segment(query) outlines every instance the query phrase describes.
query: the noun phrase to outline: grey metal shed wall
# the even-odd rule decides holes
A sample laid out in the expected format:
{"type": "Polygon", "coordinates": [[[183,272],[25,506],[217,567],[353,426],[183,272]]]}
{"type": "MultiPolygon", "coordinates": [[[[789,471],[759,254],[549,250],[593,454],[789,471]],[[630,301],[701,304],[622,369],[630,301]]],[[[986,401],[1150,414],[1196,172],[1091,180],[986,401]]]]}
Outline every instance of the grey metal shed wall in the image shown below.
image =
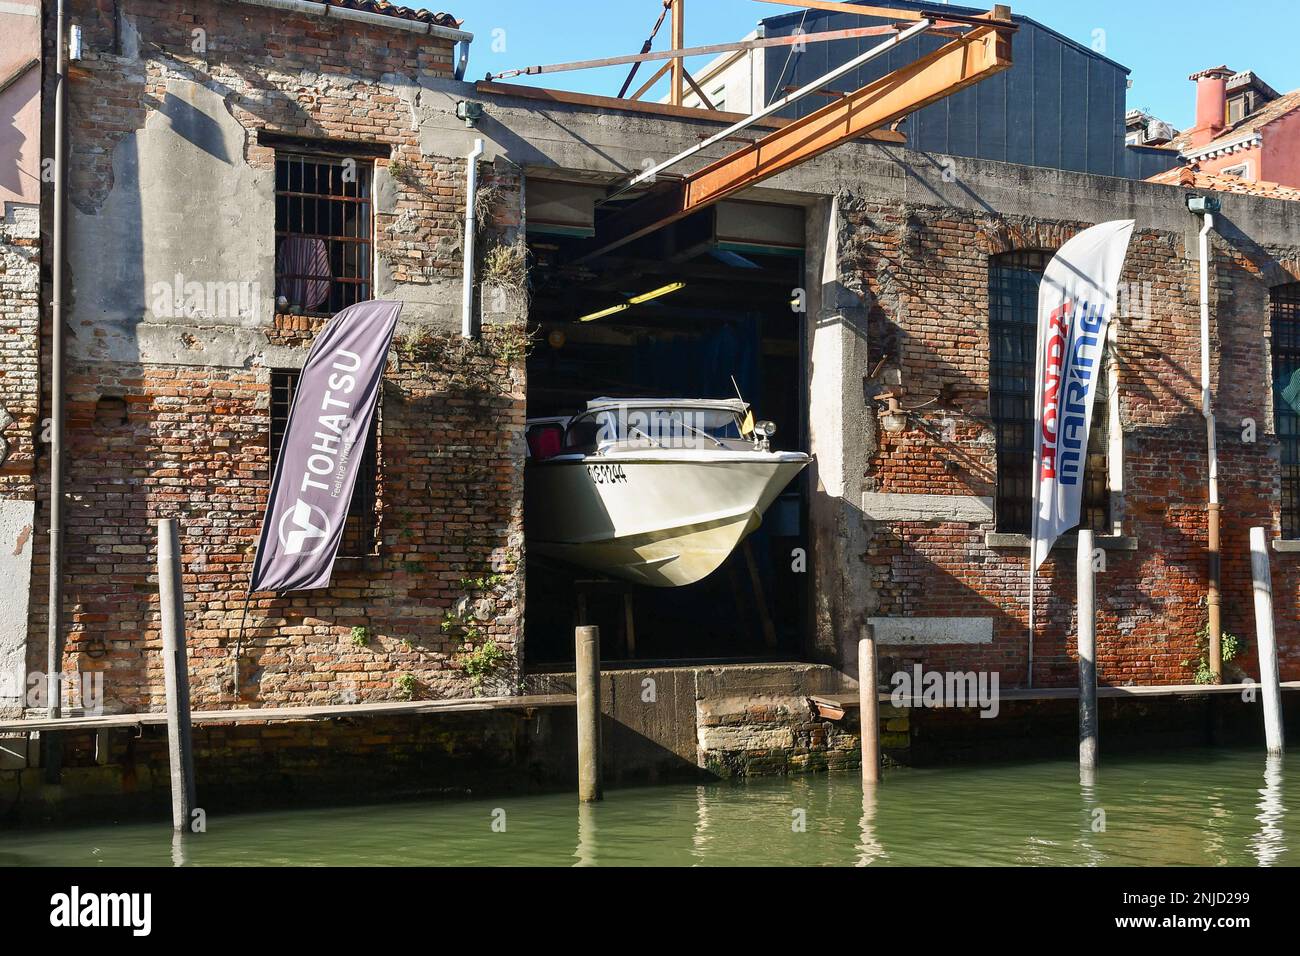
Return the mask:
{"type": "MultiPolygon", "coordinates": [[[[1127,69],[1029,20],[1015,17],[1019,29],[1013,40],[1012,68],[908,116],[900,126],[912,149],[1117,176],[1129,175],[1124,152],[1124,121],[1127,69]]],[[[809,44],[802,53],[771,53],[766,57],[765,86],[768,101],[780,95],[781,87],[808,83],[835,66],[884,41],[882,36],[809,44]]],[[[943,45],[944,38],[919,37],[860,68],[826,89],[849,92],[943,45]]],[[[803,22],[804,32],[847,29],[890,22],[882,18],[810,11],[763,20],[766,36],[790,35],[803,22]]],[[[789,117],[803,116],[825,104],[826,99],[812,95],[784,112],[789,117]]],[[[976,8],[944,7],[954,13],[981,13],[976,8]]],[[[921,10],[922,4],[895,3],[921,10]]]]}
{"type": "Polygon", "coordinates": [[[1137,179],[1145,179],[1173,168],[1181,164],[1178,151],[1146,146],[1125,146],[1126,178],[1137,179]]]}

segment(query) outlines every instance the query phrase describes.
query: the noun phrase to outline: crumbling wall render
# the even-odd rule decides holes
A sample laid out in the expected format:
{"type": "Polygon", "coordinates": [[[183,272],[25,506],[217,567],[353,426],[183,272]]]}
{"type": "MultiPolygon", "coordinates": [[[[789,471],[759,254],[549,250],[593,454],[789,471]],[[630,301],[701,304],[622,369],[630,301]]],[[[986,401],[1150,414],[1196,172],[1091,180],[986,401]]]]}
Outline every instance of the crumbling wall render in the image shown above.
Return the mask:
{"type": "Polygon", "coordinates": [[[9,202],[2,204],[0,224],[0,354],[4,355],[0,372],[0,616],[0,715],[19,712],[25,680],[26,628],[29,606],[29,581],[35,529],[35,447],[39,406],[39,210],[33,205],[9,202]]]}
{"type": "MultiPolygon", "coordinates": [[[[456,129],[454,116],[415,115],[407,92],[424,78],[450,75],[452,48],[440,38],[214,0],[177,4],[156,0],[72,1],[70,16],[84,28],[85,57],[70,88],[67,488],[66,670],[102,671],[110,711],[158,707],[162,693],[154,563],[154,522],[163,515],[181,518],[193,686],[198,706],[246,703],[327,703],[511,689],[520,657],[523,383],[519,304],[495,316],[481,343],[458,342],[461,238],[465,169],[463,136],[454,134],[444,149],[433,126],[456,129]],[[231,662],[268,479],[269,386],[271,369],[300,367],[322,319],[276,314],[274,306],[274,149],[258,139],[263,131],[311,140],[386,146],[390,156],[375,160],[377,294],[406,302],[381,401],[378,555],[363,561],[340,560],[330,589],[255,600],[248,611],[241,697],[234,696],[231,662]],[[460,666],[467,632],[479,646],[490,639],[506,656],[498,672],[477,686],[460,666]],[[193,299],[186,287],[238,286],[240,295],[193,299]],[[460,625],[440,626],[453,610],[460,625]]],[[[495,201],[483,218],[484,244],[509,241],[520,224],[521,176],[495,167],[484,174],[495,201]]],[[[36,599],[30,610],[28,666],[44,670],[45,603],[36,599]]],[[[42,595],[48,579],[48,548],[39,535],[32,594],[42,595]]]]}

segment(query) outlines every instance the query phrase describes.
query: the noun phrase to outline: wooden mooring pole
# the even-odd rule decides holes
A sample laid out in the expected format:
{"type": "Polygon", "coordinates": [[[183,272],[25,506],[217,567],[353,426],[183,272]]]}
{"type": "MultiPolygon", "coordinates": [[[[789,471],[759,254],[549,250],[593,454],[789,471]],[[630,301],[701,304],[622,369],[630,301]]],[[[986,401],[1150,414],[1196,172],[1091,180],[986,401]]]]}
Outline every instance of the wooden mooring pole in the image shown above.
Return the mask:
{"type": "Polygon", "coordinates": [[[1269,550],[1269,546],[1264,527],[1252,527],[1250,531],[1250,543],[1261,690],[1267,752],[1271,754],[1281,754],[1284,749],[1284,735],[1281,712],[1279,674],[1275,639],[1269,550]]]}
{"type": "Polygon", "coordinates": [[[874,786],[880,782],[880,769],[878,685],[875,639],[870,625],[863,625],[859,644],[858,671],[860,715],[861,759],[862,778],[864,787],[874,786]]]}
{"type": "Polygon", "coordinates": [[[1077,627],[1079,695],[1079,763],[1081,773],[1087,774],[1096,769],[1098,755],[1098,725],[1095,627],[1095,596],[1093,562],[1093,531],[1080,528],[1077,540],[1077,627]]]}
{"type": "Polygon", "coordinates": [[[187,832],[196,802],[184,613],[178,525],[175,519],[159,519],[157,560],[164,667],[173,824],[175,832],[187,832]]]}
{"type": "Polygon", "coordinates": [[[602,800],[600,724],[601,720],[599,628],[595,626],[580,626],[575,629],[576,664],[575,673],[577,716],[578,778],[579,799],[582,803],[602,800]]]}

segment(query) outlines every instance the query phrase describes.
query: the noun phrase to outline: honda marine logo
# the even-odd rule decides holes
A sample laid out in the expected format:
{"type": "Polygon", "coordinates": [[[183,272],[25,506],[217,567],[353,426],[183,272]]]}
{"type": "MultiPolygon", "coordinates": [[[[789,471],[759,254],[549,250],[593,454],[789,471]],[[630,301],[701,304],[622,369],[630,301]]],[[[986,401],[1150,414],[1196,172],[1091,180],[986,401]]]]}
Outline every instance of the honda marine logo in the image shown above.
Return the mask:
{"type": "Polygon", "coordinates": [[[314,554],[322,549],[330,538],[330,523],[323,510],[298,498],[293,506],[281,514],[278,523],[278,537],[287,554],[314,554]]]}

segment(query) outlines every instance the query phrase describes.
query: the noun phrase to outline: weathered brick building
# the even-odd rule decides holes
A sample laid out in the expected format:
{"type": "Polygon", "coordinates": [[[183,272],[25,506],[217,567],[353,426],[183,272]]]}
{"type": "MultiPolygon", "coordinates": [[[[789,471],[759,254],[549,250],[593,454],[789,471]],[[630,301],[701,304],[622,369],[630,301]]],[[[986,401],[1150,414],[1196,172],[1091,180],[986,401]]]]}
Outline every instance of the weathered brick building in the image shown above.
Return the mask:
{"type": "MultiPolygon", "coordinates": [[[[355,530],[331,591],[253,602],[246,625],[248,697],[265,701],[323,702],[416,693],[463,694],[460,631],[439,629],[440,613],[468,594],[483,636],[513,660],[521,596],[513,580],[521,544],[518,439],[523,417],[522,372],[506,331],[469,344],[445,333],[459,262],[464,160],[425,153],[411,111],[423,78],[451,76],[456,44],[469,40],[449,17],[386,8],[372,23],[298,15],[246,3],[175,4],[159,2],[71,3],[69,18],[83,30],[85,52],[69,88],[68,263],[66,613],[68,669],[102,671],[111,710],[147,709],[159,701],[161,672],[145,652],[157,642],[153,549],[155,519],[177,515],[184,529],[194,687],[198,706],[233,700],[231,657],[244,607],[243,587],[264,501],[276,372],[299,368],[324,309],[275,311],[276,231],[329,229],[288,220],[297,194],[337,192],[373,202],[373,223],[348,226],[364,250],[342,295],[401,298],[406,304],[401,338],[385,384],[373,517],[355,530]]],[[[518,225],[519,176],[487,170],[486,189],[495,197],[480,223],[490,245],[510,243],[518,225]]],[[[40,535],[30,589],[29,668],[44,671],[48,541],[40,535]]],[[[23,381],[35,399],[36,383],[6,351],[6,382],[23,381]]],[[[332,211],[333,199],[302,199],[296,216],[332,211]]],[[[35,411],[17,404],[25,436],[31,436],[35,411]]]]}
{"type": "MultiPolygon", "coordinates": [[[[103,671],[110,710],[157,708],[161,693],[152,521],[173,514],[182,520],[192,685],[197,707],[465,696],[485,686],[512,693],[548,680],[527,672],[522,422],[541,384],[563,379],[599,395],[595,366],[564,365],[575,346],[627,351],[654,338],[582,330],[554,285],[591,296],[632,258],[573,273],[551,263],[557,205],[570,232],[592,225],[590,193],[719,129],[719,114],[463,83],[453,76],[463,36],[452,20],[356,1],[389,24],[294,13],[240,0],[74,0],[86,50],[69,86],[67,670],[103,671]],[[360,502],[331,588],[251,600],[238,695],[229,677],[284,399],[324,313],[365,296],[403,299],[406,308],[384,383],[371,492],[360,502]],[[486,141],[479,203],[481,339],[458,333],[466,157],[478,137],[486,141]],[[318,300],[284,253],[289,240],[331,257],[333,280],[318,300]],[[530,309],[509,280],[526,237],[536,297],[530,309]],[[462,101],[484,105],[475,129],[456,113],[462,101]]],[[[693,764],[726,763],[748,725],[856,673],[856,637],[871,622],[882,642],[883,672],[910,665],[1000,671],[1004,687],[1026,683],[1027,551],[1014,509],[1019,361],[1013,342],[1043,257],[1095,221],[1136,219],[1111,350],[1108,400],[1090,457],[1089,517],[1108,560],[1098,582],[1100,679],[1105,683],[1187,683],[1205,617],[1206,449],[1200,412],[1196,218],[1186,211],[1183,188],[970,159],[952,161],[866,141],[847,144],[747,192],[746,202],[798,212],[796,271],[809,311],[790,313],[789,282],[762,321],[763,360],[782,361],[797,420],[783,425],[815,458],[797,530],[770,542],[770,574],[783,583],[796,548],[806,553],[806,606],[791,605],[787,678],[755,677],[735,653],[736,691],[722,671],[692,670],[685,651],[656,658],[658,667],[680,663],[672,696],[687,707],[662,746],[693,764]],[[746,710],[757,694],[779,702],[767,711],[746,710]]],[[[1300,570],[1295,566],[1291,448],[1279,435],[1277,331],[1290,327],[1292,283],[1300,282],[1300,204],[1264,196],[1226,195],[1213,243],[1211,301],[1224,525],[1224,627],[1253,636],[1246,529],[1261,523],[1278,538],[1273,568],[1283,678],[1300,678],[1300,570]]],[[[1035,685],[1073,682],[1073,550],[1049,557],[1041,576],[1035,685]]],[[[23,614],[28,671],[45,667],[47,459],[36,445],[36,547],[23,614]]],[[[6,354],[4,383],[20,381],[18,437],[27,454],[47,385],[18,375],[22,350],[6,354]]],[[[697,269],[691,282],[736,299],[757,281],[697,269]]],[[[714,301],[655,333],[683,338],[726,307],[714,301]]],[[[618,719],[655,741],[665,725],[629,716],[627,701],[618,719]]],[[[730,245],[752,251],[761,241],[748,233],[730,245]]],[[[6,262],[23,243],[6,231],[6,262]]]]}

